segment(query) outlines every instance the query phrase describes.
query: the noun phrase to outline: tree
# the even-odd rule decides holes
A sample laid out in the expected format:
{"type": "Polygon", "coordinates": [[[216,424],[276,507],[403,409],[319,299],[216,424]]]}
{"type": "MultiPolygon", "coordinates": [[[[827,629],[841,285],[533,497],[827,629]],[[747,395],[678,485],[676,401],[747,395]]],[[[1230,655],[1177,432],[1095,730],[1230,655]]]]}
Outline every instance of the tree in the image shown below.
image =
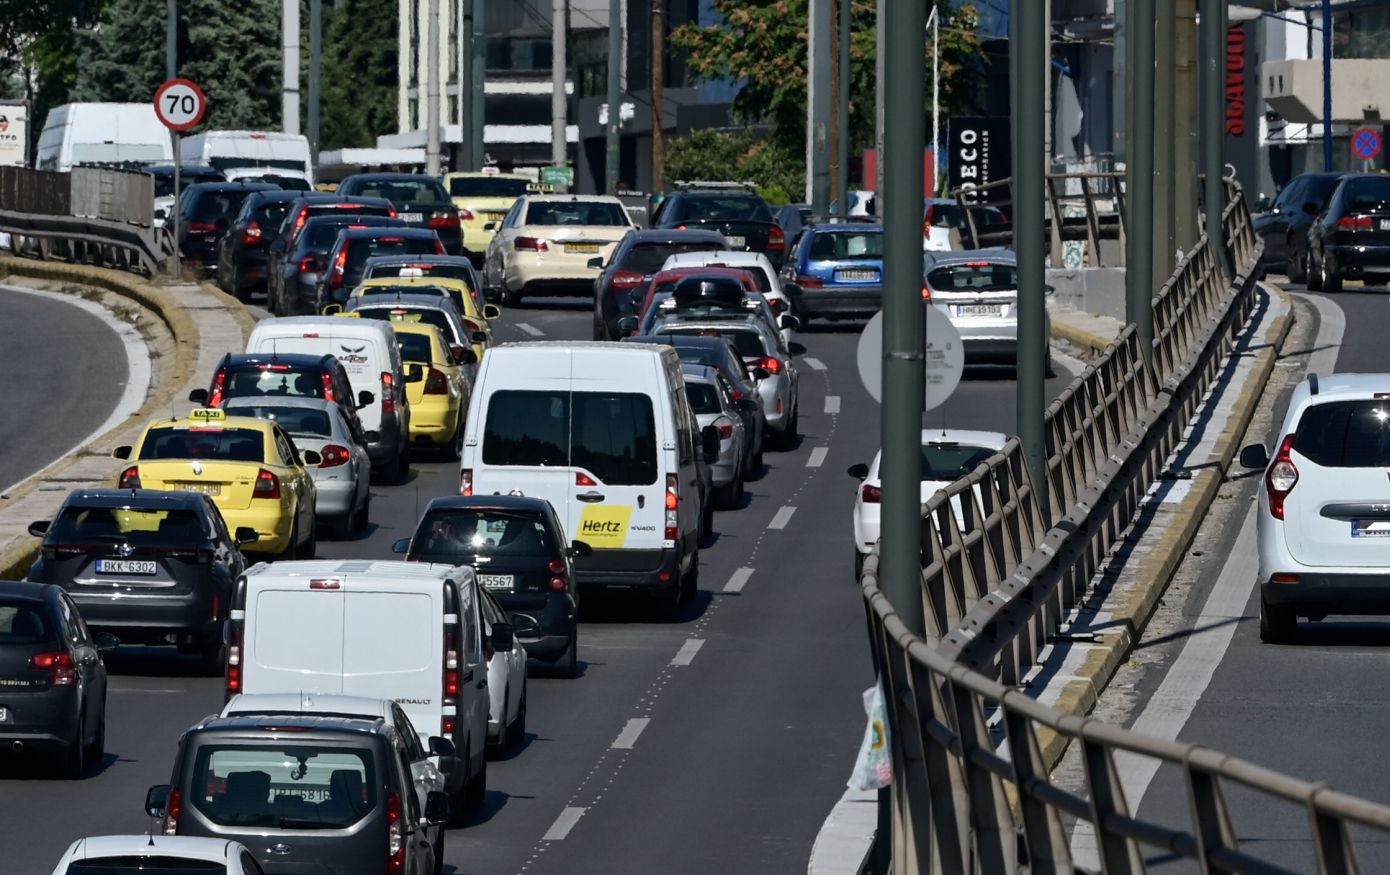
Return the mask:
{"type": "Polygon", "coordinates": [[[772,205],[779,206],[788,202],[794,195],[799,199],[804,183],[804,155],[802,151],[783,148],[766,135],[749,130],[730,132],[713,129],[702,129],[673,140],[668,148],[665,166],[667,179],[734,179],[756,183],[761,195],[772,205]]]}
{"type": "MultiPolygon", "coordinates": [[[[734,79],[743,83],[733,105],[736,115],[745,122],[768,121],[776,144],[787,150],[804,150],[807,96],[808,0],[714,0],[714,8],[723,18],[719,23],[705,26],[687,24],[673,32],[672,43],[684,52],[688,68],[702,81],[734,79]]],[[[941,32],[942,109],[946,114],[976,111],[980,102],[979,85],[982,61],[975,32],[978,18],[972,5],[956,6],[946,0],[934,0],[942,17],[941,32]]],[[[875,0],[853,0],[851,57],[850,130],[854,149],[874,143],[875,29],[875,0]]],[[[924,76],[931,70],[930,46],[924,76]]]]}
{"type": "Polygon", "coordinates": [[[397,0],[338,0],[335,7],[324,7],[325,35],[322,73],[323,105],[320,142],[323,149],[375,146],[376,136],[397,130],[397,48],[397,0]]]}

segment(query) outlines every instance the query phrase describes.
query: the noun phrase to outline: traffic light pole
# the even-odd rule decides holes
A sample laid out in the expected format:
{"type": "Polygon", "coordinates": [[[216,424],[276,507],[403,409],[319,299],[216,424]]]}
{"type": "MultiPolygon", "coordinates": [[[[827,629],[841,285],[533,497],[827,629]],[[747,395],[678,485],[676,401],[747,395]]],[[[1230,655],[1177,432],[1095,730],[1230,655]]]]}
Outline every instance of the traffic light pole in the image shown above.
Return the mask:
{"type": "Polygon", "coordinates": [[[1018,325],[1016,412],[1017,430],[1034,489],[1038,491],[1039,506],[1046,508],[1046,452],[1044,422],[1045,376],[1047,357],[1045,294],[1046,235],[1044,214],[1046,161],[1046,93],[1050,77],[1050,25],[1045,4],[1036,2],[1011,3],[1012,30],[1018,37],[1010,53],[1010,85],[1016,136],[1012,153],[1014,242],[1017,259],[1018,325]]]}
{"type": "Polygon", "coordinates": [[[605,130],[606,145],[605,176],[604,184],[599,187],[600,191],[612,195],[617,194],[620,169],[620,74],[622,59],[622,43],[621,14],[624,4],[610,0],[609,11],[607,90],[608,115],[605,130]]]}

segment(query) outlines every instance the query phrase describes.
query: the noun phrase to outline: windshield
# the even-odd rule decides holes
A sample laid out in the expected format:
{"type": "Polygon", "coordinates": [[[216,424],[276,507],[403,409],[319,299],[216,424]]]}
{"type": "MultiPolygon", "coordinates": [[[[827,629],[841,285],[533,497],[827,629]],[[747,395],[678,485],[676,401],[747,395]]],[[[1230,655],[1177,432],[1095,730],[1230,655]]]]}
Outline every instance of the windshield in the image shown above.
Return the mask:
{"type": "Polygon", "coordinates": [[[524,225],[541,226],[629,226],[626,215],[620,204],[601,202],[569,201],[534,201],[528,206],[524,225]]]}
{"type": "Polygon", "coordinates": [[[1306,409],[1297,426],[1293,449],[1319,466],[1345,468],[1377,468],[1390,467],[1390,403],[1373,400],[1352,400],[1317,404],[1306,409]]]}
{"type": "Polygon", "coordinates": [[[339,188],[338,194],[384,198],[399,208],[406,204],[416,207],[451,206],[452,202],[439,181],[424,177],[417,179],[369,180],[355,182],[349,191],[339,188]]]}
{"type": "Polygon", "coordinates": [[[369,258],[380,255],[407,255],[444,254],[442,246],[436,237],[419,235],[403,236],[360,236],[344,244],[348,249],[348,258],[345,267],[348,276],[359,276],[364,265],[369,258]]]}
{"type": "Polygon", "coordinates": [[[138,856],[131,855],[93,858],[71,863],[65,871],[66,875],[138,875],[138,873],[157,872],[164,875],[225,875],[227,870],[224,864],[212,861],[166,856],[138,856]]]}
{"type": "Polygon", "coordinates": [[[332,427],[330,417],[326,410],[312,408],[258,404],[229,404],[225,406],[230,415],[250,416],[277,422],[284,430],[292,435],[327,437],[332,436],[332,427]]]}
{"type": "Polygon", "coordinates": [[[190,198],[189,192],[185,192],[185,207],[183,213],[185,219],[194,222],[216,223],[221,220],[230,221],[239,211],[243,202],[252,192],[245,190],[215,190],[202,192],[195,198],[190,198]]]}
{"type": "Polygon", "coordinates": [[[469,266],[456,264],[418,263],[401,262],[401,263],[370,264],[364,274],[364,279],[407,276],[433,277],[463,281],[473,288],[476,275],[469,266]]]}
{"type": "Polygon", "coordinates": [[[654,483],[657,477],[656,434],[651,400],[646,394],[595,392],[497,391],[489,400],[483,439],[483,459],[486,464],[529,467],[572,466],[591,472],[600,482],[613,485],[644,485],[654,483]]]}
{"type": "Polygon", "coordinates": [[[525,194],[527,190],[527,180],[523,179],[502,178],[493,176],[483,176],[479,177],[454,177],[449,182],[450,195],[457,197],[476,197],[515,198],[525,194]]]}
{"type": "Polygon", "coordinates": [[[301,244],[304,248],[325,251],[331,248],[342,230],[354,224],[349,217],[341,220],[313,222],[308,225],[308,232],[303,237],[301,244]]]}
{"type": "MultiPolygon", "coordinates": [[[[454,329],[444,310],[429,308],[391,307],[374,307],[354,310],[360,318],[384,321],[410,323],[421,323],[434,326],[442,330],[446,338],[454,337],[454,329]]],[[[414,361],[430,361],[429,357],[414,361]]],[[[458,337],[455,341],[462,341],[458,337]]]]}
{"type": "Polygon", "coordinates": [[[202,459],[247,462],[264,462],[264,435],[258,430],[231,428],[192,428],[162,428],[151,431],[145,439],[138,456],[141,460],[164,459],[202,459]]]}
{"type": "Polygon", "coordinates": [[[433,361],[432,347],[429,336],[421,334],[397,333],[396,338],[403,361],[422,363],[429,363],[433,361]]]}
{"type": "Polygon", "coordinates": [[[46,612],[42,606],[28,601],[7,601],[0,598],[0,645],[26,645],[47,642],[55,638],[56,626],[50,623],[46,612]]]}
{"type": "MultiPolygon", "coordinates": [[[[186,191],[189,186],[202,182],[222,181],[223,177],[221,173],[214,171],[191,172],[186,168],[180,173],[179,191],[186,191]]],[[[161,173],[157,174],[150,174],[154,181],[154,198],[171,197],[174,193],[174,178],[172,173],[161,173]]]]}
{"type": "Polygon", "coordinates": [[[694,382],[686,382],[686,388],[687,396],[693,411],[697,414],[718,414],[724,412],[722,407],[717,388],[710,384],[694,382]]]}
{"type": "Polygon", "coordinates": [[[971,292],[1011,291],[1017,289],[1016,268],[1013,264],[989,262],[970,262],[939,267],[930,271],[926,278],[931,289],[944,292],[960,291],[971,292]]]}
{"type": "Polygon", "coordinates": [[[372,751],[366,749],[285,742],[281,744],[236,745],[204,744],[197,748],[194,764],[185,785],[190,803],[213,823],[224,826],[253,827],[288,830],[299,829],[341,829],[357,823],[374,809],[378,792],[372,751]]]}
{"type": "Polygon", "coordinates": [[[1348,180],[1344,199],[1346,203],[1347,210],[1351,212],[1384,210],[1390,207],[1390,178],[1368,177],[1348,180]]]}
{"type": "Polygon", "coordinates": [[[987,447],[960,444],[948,442],[934,442],[922,446],[922,467],[921,480],[926,481],[953,481],[968,474],[991,456],[995,454],[997,450],[987,447]]]}
{"type": "Polygon", "coordinates": [[[719,251],[722,247],[722,243],[699,241],[693,242],[667,243],[663,242],[639,243],[630,248],[623,260],[617,267],[649,275],[658,273],[671,255],[694,252],[719,251]]]}
{"type": "Polygon", "coordinates": [[[78,507],[68,506],[54,522],[44,540],[49,544],[94,544],[124,542],[134,545],[193,546],[202,544],[208,537],[200,515],[193,510],[176,508],[155,510],[97,507],[78,507]]]}
{"type": "Polygon", "coordinates": [[[311,191],[312,187],[306,178],[300,177],[271,174],[237,174],[237,181],[246,182],[265,183],[275,185],[287,191],[311,191]]]}
{"type": "Polygon", "coordinates": [[[252,396],[275,396],[325,398],[324,371],[280,364],[263,364],[257,366],[229,369],[226,373],[223,396],[229,398],[252,396]]]}
{"type": "Polygon", "coordinates": [[[767,353],[760,335],[755,332],[734,330],[726,331],[718,331],[706,328],[682,329],[678,328],[664,332],[673,335],[702,336],[722,336],[729,341],[738,355],[745,359],[759,358],[764,357],[767,353]]]}
{"type": "Polygon", "coordinates": [[[774,221],[771,213],[766,204],[760,197],[750,194],[732,194],[713,196],[693,196],[683,199],[680,218],[690,220],[737,221],[774,221]]]}
{"type": "Polygon", "coordinates": [[[474,557],[557,559],[561,552],[541,518],[535,515],[493,509],[471,508],[442,511],[430,514],[423,520],[412,541],[410,554],[412,558],[428,556],[432,562],[444,559],[458,560],[458,564],[471,564],[474,557]]]}
{"type": "Polygon", "coordinates": [[[830,232],[815,234],[811,242],[810,259],[817,261],[882,260],[883,255],[883,245],[884,235],[880,232],[830,232]]]}

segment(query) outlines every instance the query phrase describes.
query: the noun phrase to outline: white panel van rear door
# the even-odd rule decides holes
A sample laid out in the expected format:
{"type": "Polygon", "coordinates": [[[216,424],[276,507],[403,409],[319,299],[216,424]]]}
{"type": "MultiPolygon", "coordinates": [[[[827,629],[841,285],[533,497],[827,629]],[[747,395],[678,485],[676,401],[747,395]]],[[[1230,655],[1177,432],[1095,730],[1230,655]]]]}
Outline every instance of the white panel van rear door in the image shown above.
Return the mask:
{"type": "Polygon", "coordinates": [[[248,583],[245,617],[242,693],[299,693],[340,694],[344,692],[342,678],[344,596],[342,578],[275,577],[264,575],[248,583]]]}
{"type": "Polygon", "coordinates": [[[426,580],[410,586],[370,576],[358,576],[350,581],[345,598],[341,655],[343,694],[398,701],[422,737],[422,743],[428,744],[428,735],[439,735],[443,688],[443,605],[442,582],[426,580]]]}

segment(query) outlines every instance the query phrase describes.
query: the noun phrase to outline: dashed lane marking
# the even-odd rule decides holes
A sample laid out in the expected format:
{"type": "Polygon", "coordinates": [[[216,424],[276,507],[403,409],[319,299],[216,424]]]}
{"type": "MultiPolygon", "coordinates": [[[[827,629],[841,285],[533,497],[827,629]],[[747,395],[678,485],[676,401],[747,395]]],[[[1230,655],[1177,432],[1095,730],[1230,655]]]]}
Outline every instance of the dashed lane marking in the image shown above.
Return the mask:
{"type": "Polygon", "coordinates": [[[541,841],[557,841],[565,839],[586,811],[585,807],[571,807],[565,808],[557,818],[543,837],[541,841]]]}
{"type": "Polygon", "coordinates": [[[540,329],[528,323],[521,322],[523,323],[517,323],[516,327],[520,330],[529,335],[536,337],[543,336],[544,332],[540,329]]]}
{"type": "Polygon", "coordinates": [[[833,415],[840,413],[840,396],[836,395],[827,395],[825,398],[825,413],[833,415]]]}
{"type": "Polygon", "coordinates": [[[786,528],[796,510],[795,506],[787,506],[783,505],[777,512],[769,523],[768,528],[774,530],[781,530],[786,528]]]}
{"type": "Polygon", "coordinates": [[[828,447],[813,447],[806,463],[806,467],[817,468],[822,466],[828,454],[828,447]]]}
{"type": "Polygon", "coordinates": [[[640,735],[651,721],[649,717],[631,718],[611,746],[614,749],[632,749],[640,735]]]}
{"type": "Polygon", "coordinates": [[[722,590],[726,593],[740,593],[752,576],[754,569],[750,567],[740,567],[733,574],[722,590]]]}
{"type": "Polygon", "coordinates": [[[811,357],[807,357],[803,360],[812,370],[819,371],[823,371],[827,370],[827,366],[822,361],[817,358],[811,357]]]}
{"type": "Polygon", "coordinates": [[[704,639],[690,638],[683,645],[671,661],[669,665],[676,666],[686,666],[690,665],[696,655],[704,644],[704,639]]]}

